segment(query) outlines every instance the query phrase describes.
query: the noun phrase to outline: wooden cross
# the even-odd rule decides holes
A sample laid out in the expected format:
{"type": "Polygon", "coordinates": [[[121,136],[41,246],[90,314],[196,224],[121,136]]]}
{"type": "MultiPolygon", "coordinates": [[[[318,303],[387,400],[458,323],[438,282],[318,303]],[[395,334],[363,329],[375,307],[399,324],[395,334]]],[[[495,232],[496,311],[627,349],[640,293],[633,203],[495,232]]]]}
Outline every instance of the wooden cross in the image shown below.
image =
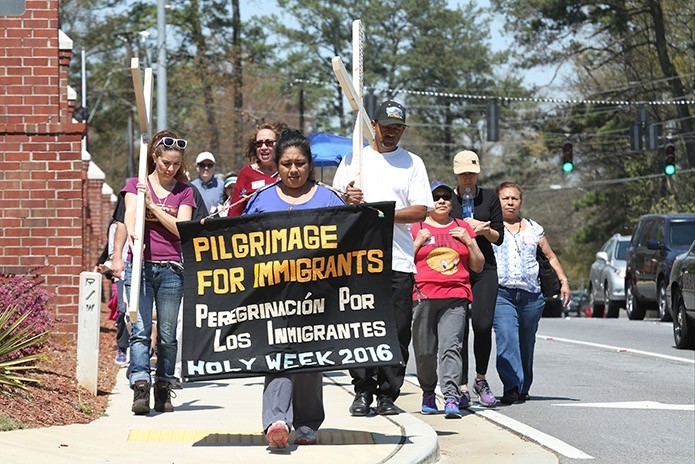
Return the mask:
{"type": "MultiPolygon", "coordinates": [[[[136,100],[140,132],[140,151],[138,175],[139,182],[145,182],[147,177],[147,165],[148,147],[151,136],[151,119],[153,76],[152,68],[145,68],[144,85],[141,76],[138,58],[131,58],[131,71],[136,100]]],[[[138,190],[137,197],[134,235],[136,236],[135,242],[132,246],[132,266],[130,296],[128,300],[128,310],[131,323],[137,322],[141,282],[143,242],[145,219],[145,193],[138,190]]]]}
{"type": "Polygon", "coordinates": [[[371,143],[374,139],[374,132],[370,120],[362,103],[363,87],[363,55],[364,35],[361,20],[355,20],[352,24],[352,48],[353,52],[352,79],[348,74],[340,56],[335,56],[332,60],[332,68],[341,86],[356,117],[352,139],[356,170],[355,174],[356,186],[361,187],[362,182],[361,175],[361,162],[364,137],[371,143]]]}

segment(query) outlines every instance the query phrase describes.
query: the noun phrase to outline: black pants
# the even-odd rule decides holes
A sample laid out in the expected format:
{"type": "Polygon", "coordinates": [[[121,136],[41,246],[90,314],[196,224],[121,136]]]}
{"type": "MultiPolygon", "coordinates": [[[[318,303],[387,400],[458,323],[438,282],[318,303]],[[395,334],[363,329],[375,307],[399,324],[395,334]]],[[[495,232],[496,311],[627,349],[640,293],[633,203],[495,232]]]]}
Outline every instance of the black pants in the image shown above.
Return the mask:
{"type": "Polygon", "coordinates": [[[498,287],[498,277],[496,269],[483,269],[480,273],[470,272],[473,297],[471,308],[467,313],[464,325],[464,336],[461,354],[462,358],[462,369],[461,384],[468,384],[468,350],[469,320],[472,320],[474,339],[473,345],[476,373],[482,375],[487,374],[492,345],[492,331],[498,287]]]}
{"type": "Polygon", "coordinates": [[[126,307],[125,306],[126,297],[130,297],[125,295],[125,289],[124,280],[120,280],[116,282],[118,297],[118,308],[116,324],[117,328],[117,347],[122,351],[126,352],[129,347],[130,334],[125,320],[126,307]]]}
{"type": "Polygon", "coordinates": [[[393,308],[400,348],[404,363],[402,366],[385,366],[381,367],[352,369],[349,371],[353,379],[352,382],[356,393],[366,393],[378,397],[389,397],[395,401],[398,397],[404,381],[405,371],[409,355],[408,349],[411,339],[411,328],[413,308],[412,293],[414,278],[412,273],[393,271],[392,278],[393,308]]]}

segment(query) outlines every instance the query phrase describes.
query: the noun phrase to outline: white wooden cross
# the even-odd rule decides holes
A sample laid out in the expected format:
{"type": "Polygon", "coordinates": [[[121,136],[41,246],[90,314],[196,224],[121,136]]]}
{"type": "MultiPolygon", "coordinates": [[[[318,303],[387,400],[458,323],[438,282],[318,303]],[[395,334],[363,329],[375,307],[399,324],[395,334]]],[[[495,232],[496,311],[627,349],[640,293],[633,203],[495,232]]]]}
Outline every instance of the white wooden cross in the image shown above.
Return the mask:
{"type": "Polygon", "coordinates": [[[335,56],[332,60],[332,68],[341,86],[356,117],[352,139],[354,163],[356,167],[355,176],[355,184],[358,188],[362,186],[361,172],[363,143],[365,136],[370,143],[374,140],[374,132],[369,118],[364,108],[362,99],[363,91],[363,53],[364,35],[361,20],[354,20],[352,24],[352,48],[353,54],[352,79],[348,74],[340,56],[335,56]]]}
{"type": "MultiPolygon", "coordinates": [[[[131,70],[136,100],[140,131],[140,151],[138,175],[139,182],[145,182],[147,177],[147,167],[148,147],[151,136],[151,119],[153,76],[152,68],[145,68],[144,85],[141,77],[138,58],[131,58],[131,70]]],[[[144,192],[138,192],[137,197],[134,235],[136,236],[135,242],[132,247],[132,266],[130,296],[128,300],[128,311],[131,324],[136,322],[139,305],[140,288],[141,284],[143,243],[145,216],[145,196],[144,192]]]]}

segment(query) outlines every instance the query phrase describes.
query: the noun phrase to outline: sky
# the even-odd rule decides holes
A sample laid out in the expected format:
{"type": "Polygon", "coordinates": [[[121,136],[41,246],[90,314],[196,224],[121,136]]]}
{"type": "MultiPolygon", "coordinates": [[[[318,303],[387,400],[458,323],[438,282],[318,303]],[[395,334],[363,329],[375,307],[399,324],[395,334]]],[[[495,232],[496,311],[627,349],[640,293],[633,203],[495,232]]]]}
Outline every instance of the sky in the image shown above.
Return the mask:
{"type": "MultiPolygon", "coordinates": [[[[560,88],[563,80],[562,75],[565,70],[562,68],[560,74],[553,80],[555,69],[551,67],[539,67],[529,70],[523,71],[524,82],[529,86],[533,85],[539,88],[539,91],[547,97],[556,98],[563,98],[567,95],[560,88]]],[[[281,11],[274,0],[240,0],[240,7],[242,20],[247,19],[252,16],[258,16],[266,14],[278,13],[281,11]]],[[[507,35],[505,35],[503,21],[502,17],[496,17],[490,25],[491,39],[491,46],[493,51],[501,51],[513,46],[513,40],[507,35]]],[[[454,0],[448,0],[449,7],[455,8],[461,5],[465,5],[468,1],[454,0]]],[[[477,4],[484,8],[489,6],[489,0],[477,0],[477,4]]]]}

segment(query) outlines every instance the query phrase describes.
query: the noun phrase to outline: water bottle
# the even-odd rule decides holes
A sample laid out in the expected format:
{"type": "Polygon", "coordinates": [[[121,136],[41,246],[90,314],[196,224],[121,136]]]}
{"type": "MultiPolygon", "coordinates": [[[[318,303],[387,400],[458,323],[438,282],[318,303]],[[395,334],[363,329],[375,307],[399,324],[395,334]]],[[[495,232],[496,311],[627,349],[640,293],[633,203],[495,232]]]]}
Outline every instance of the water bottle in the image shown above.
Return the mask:
{"type": "Polygon", "coordinates": [[[473,218],[474,214],[474,198],[471,192],[471,188],[466,188],[462,196],[462,218],[473,218]]]}

